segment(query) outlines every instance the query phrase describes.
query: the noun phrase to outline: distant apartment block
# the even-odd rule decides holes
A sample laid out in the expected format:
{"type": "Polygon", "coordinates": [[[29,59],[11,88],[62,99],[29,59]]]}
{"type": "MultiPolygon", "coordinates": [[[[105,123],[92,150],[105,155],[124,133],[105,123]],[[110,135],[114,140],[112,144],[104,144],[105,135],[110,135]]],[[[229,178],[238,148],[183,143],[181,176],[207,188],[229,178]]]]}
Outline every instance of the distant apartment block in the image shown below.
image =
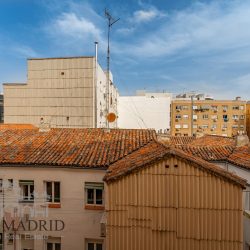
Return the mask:
{"type": "Polygon", "coordinates": [[[248,137],[250,138],[250,102],[247,102],[246,107],[246,128],[248,137]]]}
{"type": "Polygon", "coordinates": [[[179,97],[172,101],[171,112],[171,135],[178,136],[186,136],[207,134],[227,136],[234,136],[238,134],[242,134],[246,133],[246,102],[241,100],[239,97],[234,100],[214,100],[210,98],[202,98],[196,96],[194,99],[189,97],[185,98],[179,97]]]}
{"type": "MultiPolygon", "coordinates": [[[[106,115],[110,112],[117,113],[117,90],[113,83],[112,74],[111,74],[109,86],[109,100],[107,100],[107,78],[106,74],[94,57],[77,57],[28,59],[28,76],[27,83],[21,84],[14,84],[12,83],[4,84],[4,92],[5,98],[4,107],[5,111],[4,118],[6,123],[31,124],[36,125],[47,124],[51,127],[62,127],[85,128],[106,127],[106,115]],[[107,111],[107,102],[110,102],[109,111],[107,111]]],[[[112,122],[109,127],[117,127],[116,122],[112,122]]]]}
{"type": "Polygon", "coordinates": [[[0,94],[0,123],[3,123],[4,121],[4,95],[2,94],[0,94]]]}
{"type": "Polygon", "coordinates": [[[170,130],[170,106],[171,102],[172,94],[163,92],[164,93],[152,93],[144,91],[137,91],[136,96],[119,96],[118,101],[118,128],[130,128],[128,129],[142,128],[155,129],[157,133],[168,133],[170,130]]]}

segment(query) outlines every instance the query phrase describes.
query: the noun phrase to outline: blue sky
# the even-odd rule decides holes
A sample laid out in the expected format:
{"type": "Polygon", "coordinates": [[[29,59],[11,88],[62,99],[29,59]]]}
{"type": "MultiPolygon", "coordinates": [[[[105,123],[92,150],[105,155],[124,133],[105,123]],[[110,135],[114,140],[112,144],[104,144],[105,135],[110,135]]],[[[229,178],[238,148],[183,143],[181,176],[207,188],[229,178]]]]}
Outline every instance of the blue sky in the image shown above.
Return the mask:
{"type": "Polygon", "coordinates": [[[178,93],[191,90],[210,94],[217,98],[233,98],[238,95],[250,100],[250,0],[215,0],[211,1],[185,0],[150,0],[128,1],[115,0],[109,1],[101,0],[82,1],[74,0],[0,0],[0,82],[26,82],[26,58],[33,57],[46,57],[94,55],[94,41],[99,41],[99,62],[105,69],[106,37],[107,33],[104,9],[108,7],[113,16],[122,18],[112,27],[111,48],[111,69],[116,83],[122,95],[132,94],[138,89],[145,89],[149,91],[159,91],[163,90],[178,93]]]}

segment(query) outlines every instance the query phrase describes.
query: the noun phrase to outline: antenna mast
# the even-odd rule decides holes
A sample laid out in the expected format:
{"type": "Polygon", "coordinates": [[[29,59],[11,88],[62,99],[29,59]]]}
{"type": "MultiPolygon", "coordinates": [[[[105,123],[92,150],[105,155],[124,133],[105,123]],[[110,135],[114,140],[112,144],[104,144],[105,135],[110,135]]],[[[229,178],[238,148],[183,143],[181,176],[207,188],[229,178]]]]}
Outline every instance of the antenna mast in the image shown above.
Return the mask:
{"type": "MultiPolygon", "coordinates": [[[[107,71],[106,75],[107,79],[106,92],[106,116],[108,116],[110,107],[110,33],[112,25],[116,23],[116,22],[120,20],[120,18],[116,19],[113,18],[107,9],[105,9],[105,17],[107,18],[108,22],[108,40],[107,57],[107,71]]],[[[109,122],[107,118],[106,121],[107,128],[109,128],[109,122]]]]}

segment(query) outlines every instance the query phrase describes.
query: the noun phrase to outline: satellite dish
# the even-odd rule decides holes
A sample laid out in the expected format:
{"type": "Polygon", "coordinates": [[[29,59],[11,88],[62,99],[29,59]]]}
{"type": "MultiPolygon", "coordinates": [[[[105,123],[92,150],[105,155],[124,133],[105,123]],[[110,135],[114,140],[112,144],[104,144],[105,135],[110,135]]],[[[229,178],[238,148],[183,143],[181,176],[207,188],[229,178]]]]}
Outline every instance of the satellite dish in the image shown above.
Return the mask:
{"type": "Polygon", "coordinates": [[[109,113],[106,117],[107,121],[110,123],[114,122],[117,118],[116,114],[114,113],[109,113]]]}

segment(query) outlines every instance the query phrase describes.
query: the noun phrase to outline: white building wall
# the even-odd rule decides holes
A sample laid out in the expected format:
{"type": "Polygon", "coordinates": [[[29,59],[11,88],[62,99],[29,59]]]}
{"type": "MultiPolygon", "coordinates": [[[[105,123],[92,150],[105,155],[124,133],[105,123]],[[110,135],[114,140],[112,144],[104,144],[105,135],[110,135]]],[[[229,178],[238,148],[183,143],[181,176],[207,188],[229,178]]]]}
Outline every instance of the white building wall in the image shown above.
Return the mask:
{"type": "Polygon", "coordinates": [[[125,128],[132,129],[147,128],[154,129],[158,132],[165,133],[170,129],[170,113],[171,95],[163,95],[157,96],[157,94],[151,93],[153,94],[147,93],[147,95],[141,96],[119,96],[118,101],[118,128],[125,128]]]}
{"type": "MultiPolygon", "coordinates": [[[[5,201],[5,209],[9,208],[12,209],[15,207],[19,208],[23,205],[33,207],[34,205],[38,213],[41,209],[45,209],[46,203],[44,195],[45,189],[45,181],[59,181],[61,186],[61,208],[48,208],[48,217],[41,215],[37,217],[31,217],[28,219],[37,220],[61,220],[65,223],[65,227],[63,231],[41,231],[29,232],[17,231],[17,235],[22,235],[25,233],[38,238],[34,242],[34,250],[46,250],[45,243],[41,236],[53,237],[57,237],[61,238],[62,250],[86,250],[85,243],[87,239],[99,240],[103,242],[105,248],[105,238],[101,237],[100,223],[104,212],[104,210],[87,210],[85,207],[86,202],[85,189],[85,182],[98,182],[103,183],[103,178],[105,174],[105,170],[88,170],[60,168],[18,167],[11,166],[13,167],[1,167],[0,172],[0,179],[6,180],[13,179],[14,186],[19,186],[19,180],[34,180],[34,189],[36,196],[34,203],[27,204],[18,202],[18,196],[16,196],[15,189],[12,191],[5,191],[4,195],[5,201]]],[[[13,244],[9,246],[5,240],[6,250],[15,250],[13,244]]],[[[17,239],[17,250],[22,250],[21,246],[21,242],[17,239]]],[[[0,201],[0,206],[3,207],[2,198],[0,201]]],[[[104,196],[104,203],[105,201],[105,194],[104,196]]]]}

